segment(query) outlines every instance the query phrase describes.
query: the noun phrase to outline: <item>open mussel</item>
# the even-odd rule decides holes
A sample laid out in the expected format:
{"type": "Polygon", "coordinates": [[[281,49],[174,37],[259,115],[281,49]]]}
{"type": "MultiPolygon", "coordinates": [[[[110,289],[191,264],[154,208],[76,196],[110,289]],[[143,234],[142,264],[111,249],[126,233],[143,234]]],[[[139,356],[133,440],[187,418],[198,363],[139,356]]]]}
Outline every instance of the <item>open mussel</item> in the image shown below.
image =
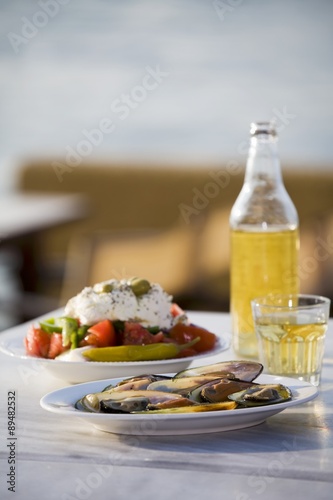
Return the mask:
{"type": "Polygon", "coordinates": [[[143,376],[138,376],[125,379],[119,382],[115,385],[110,384],[103,389],[103,392],[115,391],[138,390],[142,390],[147,389],[149,385],[155,382],[165,380],[169,380],[171,377],[160,375],[141,375],[143,376]]]}
{"type": "Polygon", "coordinates": [[[209,365],[186,369],[176,374],[175,378],[213,374],[218,378],[234,379],[251,382],[257,377],[259,376],[263,369],[263,365],[257,362],[251,361],[227,361],[209,365]]]}
{"type": "Polygon", "coordinates": [[[97,413],[101,412],[106,413],[130,413],[134,411],[139,411],[147,409],[164,408],[186,405],[192,405],[196,403],[178,394],[173,394],[159,391],[139,390],[129,390],[127,391],[115,391],[107,392],[105,391],[86,395],[75,404],[75,408],[82,411],[92,412],[97,413]]]}
{"type": "Polygon", "coordinates": [[[201,375],[189,377],[183,377],[179,378],[175,377],[167,380],[161,380],[153,382],[147,386],[148,390],[154,390],[173,393],[176,393],[187,396],[188,393],[195,388],[202,385],[214,380],[218,380],[217,374],[209,374],[207,375],[201,375]]]}
{"type": "Polygon", "coordinates": [[[253,382],[247,382],[230,379],[215,379],[204,384],[194,389],[190,392],[188,396],[190,399],[200,403],[216,403],[226,401],[228,401],[228,396],[234,393],[253,387],[253,382]]]}
{"type": "Polygon", "coordinates": [[[229,400],[234,401],[240,405],[248,407],[267,405],[272,404],[279,403],[290,400],[292,396],[290,389],[281,384],[259,384],[252,387],[239,392],[237,392],[228,396],[229,400]]]}

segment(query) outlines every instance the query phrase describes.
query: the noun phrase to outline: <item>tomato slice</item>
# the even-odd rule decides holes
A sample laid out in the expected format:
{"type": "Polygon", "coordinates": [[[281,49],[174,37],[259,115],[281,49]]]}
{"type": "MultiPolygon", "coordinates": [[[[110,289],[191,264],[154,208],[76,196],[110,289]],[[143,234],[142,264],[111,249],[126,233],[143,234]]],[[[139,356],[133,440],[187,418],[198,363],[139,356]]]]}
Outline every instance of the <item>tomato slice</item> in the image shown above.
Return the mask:
{"type": "Polygon", "coordinates": [[[50,343],[48,353],[48,358],[53,359],[60,354],[65,351],[68,350],[68,347],[64,347],[63,344],[62,334],[60,333],[54,333],[50,335],[50,343]]]}
{"type": "Polygon", "coordinates": [[[172,303],[171,306],[170,311],[173,317],[179,316],[180,315],[185,314],[184,310],[176,303],[172,303]]]}
{"type": "Polygon", "coordinates": [[[184,344],[189,342],[198,337],[201,339],[195,344],[192,347],[197,353],[211,350],[215,347],[217,340],[216,335],[203,328],[193,325],[189,325],[178,323],[172,327],[169,333],[170,337],[175,340],[179,344],[184,344]]]}
{"type": "Polygon", "coordinates": [[[26,349],[26,353],[31,356],[47,358],[50,344],[50,334],[46,332],[40,328],[37,328],[32,325],[29,329],[26,337],[24,340],[25,347],[26,349]]]}
{"type": "Polygon", "coordinates": [[[149,331],[140,324],[136,322],[125,322],[123,336],[122,345],[145,345],[154,343],[163,342],[165,337],[162,331],[155,334],[150,333],[149,331]]]}
{"type": "Polygon", "coordinates": [[[116,334],[114,326],[110,320],[104,320],[88,328],[87,334],[84,340],[85,345],[93,345],[97,347],[105,347],[112,346],[116,345],[116,334]]]}

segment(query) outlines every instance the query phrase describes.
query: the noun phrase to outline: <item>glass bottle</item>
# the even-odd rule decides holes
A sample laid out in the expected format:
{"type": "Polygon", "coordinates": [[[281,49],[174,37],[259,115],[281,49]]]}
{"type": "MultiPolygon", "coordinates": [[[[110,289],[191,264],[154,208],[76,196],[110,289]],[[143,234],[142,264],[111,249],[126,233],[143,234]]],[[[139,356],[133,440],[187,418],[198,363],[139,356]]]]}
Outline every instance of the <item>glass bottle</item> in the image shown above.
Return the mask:
{"type": "Polygon", "coordinates": [[[231,270],[230,310],[232,318],[233,340],[235,352],[243,357],[257,357],[258,352],[252,317],[250,301],[254,298],[272,293],[299,293],[298,266],[299,242],[299,227],[297,211],[284,186],[278,153],[276,128],[272,122],[251,123],[250,133],[251,139],[243,187],[231,211],[230,218],[231,244],[231,270]]]}

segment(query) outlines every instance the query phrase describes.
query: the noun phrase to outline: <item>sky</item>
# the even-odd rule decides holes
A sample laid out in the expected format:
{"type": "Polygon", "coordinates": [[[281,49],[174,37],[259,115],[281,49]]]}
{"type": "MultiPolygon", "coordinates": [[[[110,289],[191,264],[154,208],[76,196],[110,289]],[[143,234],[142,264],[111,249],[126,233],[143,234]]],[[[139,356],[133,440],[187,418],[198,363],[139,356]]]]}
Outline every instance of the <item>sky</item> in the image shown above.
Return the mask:
{"type": "Polygon", "coordinates": [[[184,162],[206,164],[246,158],[249,128],[251,121],[275,118],[278,127],[281,160],[298,168],[332,168],[333,162],[333,64],[333,2],[329,0],[113,0],[0,0],[0,159],[1,163],[0,192],[15,187],[15,173],[28,158],[78,156],[82,159],[94,159],[184,162]]]}

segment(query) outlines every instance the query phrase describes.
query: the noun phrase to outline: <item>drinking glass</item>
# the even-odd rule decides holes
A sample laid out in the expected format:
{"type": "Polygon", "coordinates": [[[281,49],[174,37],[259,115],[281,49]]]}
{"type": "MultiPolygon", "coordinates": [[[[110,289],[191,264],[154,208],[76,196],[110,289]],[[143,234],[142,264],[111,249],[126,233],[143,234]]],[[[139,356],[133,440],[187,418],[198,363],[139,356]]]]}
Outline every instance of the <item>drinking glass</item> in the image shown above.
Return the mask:
{"type": "Polygon", "coordinates": [[[260,360],[264,366],[265,371],[272,374],[293,377],[309,382],[314,385],[319,385],[320,381],[324,348],[325,335],[327,330],[330,306],[330,299],[316,295],[294,294],[290,295],[273,294],[258,298],[251,301],[252,311],[258,344],[260,360]]]}

